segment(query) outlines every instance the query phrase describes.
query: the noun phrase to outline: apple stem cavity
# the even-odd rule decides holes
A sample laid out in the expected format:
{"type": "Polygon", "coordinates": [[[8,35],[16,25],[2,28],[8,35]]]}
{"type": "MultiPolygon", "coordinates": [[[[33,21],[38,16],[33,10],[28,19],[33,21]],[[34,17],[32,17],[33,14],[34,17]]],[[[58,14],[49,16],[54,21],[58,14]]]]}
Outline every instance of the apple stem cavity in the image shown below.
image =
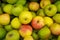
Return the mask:
{"type": "Polygon", "coordinates": [[[51,10],[51,8],[48,9],[51,10]]]}
{"type": "Polygon", "coordinates": [[[10,34],[9,37],[12,37],[13,35],[14,34],[10,34]]]}
{"type": "Polygon", "coordinates": [[[39,21],[36,22],[39,23],[39,21]]]}

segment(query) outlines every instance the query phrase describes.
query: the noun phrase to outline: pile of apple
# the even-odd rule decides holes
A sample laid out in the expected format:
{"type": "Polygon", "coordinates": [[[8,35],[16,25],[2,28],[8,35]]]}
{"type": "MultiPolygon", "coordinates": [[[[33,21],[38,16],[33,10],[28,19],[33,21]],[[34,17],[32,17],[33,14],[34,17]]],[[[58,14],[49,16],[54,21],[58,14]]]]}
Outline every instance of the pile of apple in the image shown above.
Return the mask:
{"type": "Polygon", "coordinates": [[[54,0],[1,0],[0,3],[0,40],[60,40],[60,1],[58,0],[54,2],[54,0]]]}

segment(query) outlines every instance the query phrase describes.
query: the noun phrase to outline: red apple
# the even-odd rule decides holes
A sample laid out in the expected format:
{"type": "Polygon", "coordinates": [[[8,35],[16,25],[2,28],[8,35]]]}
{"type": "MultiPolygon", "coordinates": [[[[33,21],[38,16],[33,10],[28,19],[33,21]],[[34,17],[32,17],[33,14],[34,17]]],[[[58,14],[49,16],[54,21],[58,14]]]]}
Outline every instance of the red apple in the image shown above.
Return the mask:
{"type": "Polygon", "coordinates": [[[21,27],[19,31],[19,32],[22,37],[31,36],[32,32],[32,27],[29,25],[21,25],[21,27]]]}
{"type": "Polygon", "coordinates": [[[34,29],[41,29],[44,25],[44,21],[43,17],[39,16],[37,16],[34,18],[33,19],[31,24],[34,29]]]}

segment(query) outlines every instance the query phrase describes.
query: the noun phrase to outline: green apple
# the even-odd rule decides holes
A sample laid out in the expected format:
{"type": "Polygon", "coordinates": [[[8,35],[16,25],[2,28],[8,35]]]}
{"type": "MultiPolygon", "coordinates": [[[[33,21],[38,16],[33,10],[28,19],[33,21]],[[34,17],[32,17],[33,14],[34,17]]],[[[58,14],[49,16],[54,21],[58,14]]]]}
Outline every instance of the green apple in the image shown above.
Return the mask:
{"type": "Polygon", "coordinates": [[[60,12],[60,1],[57,1],[55,4],[57,8],[57,11],[60,12]]]}
{"type": "Polygon", "coordinates": [[[36,13],[34,12],[32,12],[33,18],[36,17],[36,13]]]}
{"type": "Polygon", "coordinates": [[[18,0],[16,4],[17,5],[25,5],[26,1],[27,0],[18,0]]]}
{"type": "Polygon", "coordinates": [[[49,28],[53,23],[53,19],[49,17],[44,17],[45,25],[47,25],[49,28]]]}
{"type": "Polygon", "coordinates": [[[20,23],[18,18],[16,17],[12,19],[11,24],[12,28],[19,29],[21,25],[21,23],[20,23]]]}
{"type": "Polygon", "coordinates": [[[22,5],[19,5],[15,6],[12,10],[12,14],[15,16],[19,16],[19,15],[23,10],[23,6],[22,5]]]}
{"type": "Polygon", "coordinates": [[[7,30],[5,31],[9,31],[13,30],[11,25],[6,25],[3,27],[7,30]]]}
{"type": "Polygon", "coordinates": [[[38,34],[33,31],[32,36],[34,39],[34,40],[38,40],[39,36],[38,38],[38,34]]]}
{"type": "Polygon", "coordinates": [[[8,14],[1,14],[0,17],[0,24],[2,25],[6,25],[10,23],[10,15],[8,14]]]}
{"type": "Polygon", "coordinates": [[[19,0],[6,0],[9,4],[13,4],[17,2],[19,0]]]}
{"type": "Polygon", "coordinates": [[[47,5],[51,4],[51,1],[49,0],[41,0],[40,5],[41,8],[45,8],[47,5]]]}
{"type": "Polygon", "coordinates": [[[26,24],[30,23],[33,17],[31,12],[29,11],[24,11],[20,13],[19,18],[19,19],[22,24],[26,24]]]}
{"type": "Polygon", "coordinates": [[[37,11],[39,8],[39,4],[36,2],[30,2],[29,5],[29,9],[32,11],[37,11]]]}
{"type": "Polygon", "coordinates": [[[9,14],[11,14],[11,11],[13,7],[13,5],[9,4],[8,4],[3,7],[3,11],[9,14]]]}
{"type": "Polygon", "coordinates": [[[60,23],[60,14],[59,13],[55,15],[54,14],[53,19],[56,21],[54,22],[60,23]]]}
{"type": "Polygon", "coordinates": [[[17,30],[13,30],[9,32],[8,32],[6,36],[5,40],[19,40],[20,36],[18,31],[17,30]]]}
{"type": "Polygon", "coordinates": [[[57,12],[57,7],[55,5],[51,4],[49,5],[47,5],[44,9],[46,15],[49,16],[54,16],[57,12]]]}
{"type": "Polygon", "coordinates": [[[60,40],[60,36],[59,35],[57,40],[60,40]]]}
{"type": "Polygon", "coordinates": [[[4,38],[6,34],[6,30],[2,28],[0,28],[0,40],[4,38]]]}
{"type": "Polygon", "coordinates": [[[24,10],[28,11],[29,10],[28,7],[24,7],[23,10],[26,11],[24,10]]]}
{"type": "Polygon", "coordinates": [[[37,12],[37,15],[40,16],[44,17],[45,15],[44,10],[43,9],[39,9],[37,12]]]}
{"type": "Polygon", "coordinates": [[[48,39],[50,37],[51,33],[50,29],[49,28],[45,26],[45,27],[40,30],[39,30],[38,34],[41,39],[48,39]]]}

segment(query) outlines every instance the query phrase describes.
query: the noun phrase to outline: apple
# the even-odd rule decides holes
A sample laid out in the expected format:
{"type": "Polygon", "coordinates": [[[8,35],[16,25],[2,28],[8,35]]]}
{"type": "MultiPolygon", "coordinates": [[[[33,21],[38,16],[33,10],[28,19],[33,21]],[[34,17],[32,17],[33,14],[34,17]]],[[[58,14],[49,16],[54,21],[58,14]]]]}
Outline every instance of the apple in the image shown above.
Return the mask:
{"type": "Polygon", "coordinates": [[[37,16],[33,18],[31,24],[34,29],[41,29],[44,25],[44,21],[43,17],[39,16],[37,16]]]}
{"type": "Polygon", "coordinates": [[[51,1],[49,0],[41,0],[40,2],[40,6],[41,8],[45,8],[47,5],[51,4],[51,1]]]}
{"type": "Polygon", "coordinates": [[[2,25],[6,25],[10,23],[10,15],[8,14],[1,14],[0,17],[0,24],[2,25]]]}
{"type": "Polygon", "coordinates": [[[8,32],[6,36],[5,40],[19,40],[20,36],[18,31],[17,30],[13,30],[9,32],[8,32]]]}
{"type": "Polygon", "coordinates": [[[24,7],[23,9],[24,11],[28,11],[29,10],[28,7],[24,7]]]}
{"type": "Polygon", "coordinates": [[[57,39],[58,40],[60,40],[60,34],[57,39]]]}
{"type": "Polygon", "coordinates": [[[15,4],[17,1],[18,0],[5,0],[10,4],[15,4]]]}
{"type": "Polygon", "coordinates": [[[39,8],[39,4],[36,2],[30,2],[29,5],[29,9],[32,11],[37,11],[39,8]]]}
{"type": "Polygon", "coordinates": [[[53,19],[49,17],[44,17],[45,26],[46,24],[49,28],[53,23],[53,19]]]}
{"type": "Polygon", "coordinates": [[[44,17],[45,15],[44,10],[43,9],[39,9],[37,12],[37,15],[40,16],[44,17]]]}
{"type": "Polygon", "coordinates": [[[49,5],[47,5],[44,9],[46,15],[49,16],[54,16],[57,12],[57,7],[55,5],[51,4],[49,5]]]}
{"type": "Polygon", "coordinates": [[[3,11],[9,14],[11,14],[11,11],[13,7],[13,5],[9,4],[7,4],[3,6],[3,11]]]}
{"type": "Polygon", "coordinates": [[[34,39],[34,40],[38,40],[39,38],[38,34],[37,33],[33,31],[32,36],[34,39]]]}
{"type": "Polygon", "coordinates": [[[31,36],[32,34],[32,27],[29,25],[21,25],[21,28],[19,30],[20,35],[23,37],[31,36]]]}
{"type": "Polygon", "coordinates": [[[21,5],[16,5],[18,6],[14,5],[16,6],[12,9],[12,14],[15,16],[19,16],[19,15],[23,10],[23,6],[21,5]]]}
{"type": "Polygon", "coordinates": [[[21,24],[18,18],[16,17],[12,19],[11,24],[12,28],[19,29],[21,25],[21,24]]]}
{"type": "Polygon", "coordinates": [[[48,39],[50,37],[51,33],[50,29],[46,26],[45,27],[40,30],[39,30],[38,34],[41,39],[48,39]]]}
{"type": "Polygon", "coordinates": [[[26,1],[27,0],[18,0],[16,3],[16,5],[25,5],[26,1]]]}
{"type": "Polygon", "coordinates": [[[25,40],[34,40],[32,36],[28,36],[23,39],[25,40]]]}
{"type": "Polygon", "coordinates": [[[5,25],[4,27],[6,31],[10,31],[13,30],[13,29],[11,25],[5,25]]]}
{"type": "Polygon", "coordinates": [[[32,12],[33,18],[36,17],[36,13],[34,12],[32,12]]]}
{"type": "Polygon", "coordinates": [[[53,19],[54,19],[56,23],[60,23],[60,13],[59,13],[55,15],[54,14],[53,19]]]}
{"type": "Polygon", "coordinates": [[[6,33],[6,30],[4,28],[0,28],[0,40],[1,40],[5,37],[6,33]]]}
{"type": "Polygon", "coordinates": [[[55,4],[57,8],[57,11],[60,12],[60,1],[57,1],[55,4]]]}
{"type": "Polygon", "coordinates": [[[55,23],[51,25],[50,29],[52,33],[52,34],[56,35],[60,35],[60,24],[55,23]]]}
{"type": "Polygon", "coordinates": [[[20,22],[23,24],[29,24],[31,21],[33,17],[31,12],[29,11],[24,11],[20,13],[19,18],[20,22]]]}

